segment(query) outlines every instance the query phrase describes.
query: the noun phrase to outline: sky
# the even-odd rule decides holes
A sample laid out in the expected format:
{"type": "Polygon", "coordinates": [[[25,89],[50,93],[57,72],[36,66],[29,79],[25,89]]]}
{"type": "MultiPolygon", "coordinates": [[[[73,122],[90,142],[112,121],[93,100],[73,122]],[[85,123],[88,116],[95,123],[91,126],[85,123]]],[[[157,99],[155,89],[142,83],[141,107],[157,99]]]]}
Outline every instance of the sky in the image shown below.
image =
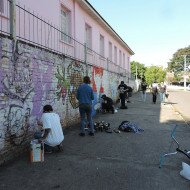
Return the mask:
{"type": "Polygon", "coordinates": [[[167,67],[167,62],[171,59],[173,55],[178,49],[188,47],[190,44],[190,0],[88,0],[88,1],[104,19],[127,44],[131,48],[135,54],[131,57],[131,61],[136,61],[147,66],[155,65],[160,66],[167,67]]]}

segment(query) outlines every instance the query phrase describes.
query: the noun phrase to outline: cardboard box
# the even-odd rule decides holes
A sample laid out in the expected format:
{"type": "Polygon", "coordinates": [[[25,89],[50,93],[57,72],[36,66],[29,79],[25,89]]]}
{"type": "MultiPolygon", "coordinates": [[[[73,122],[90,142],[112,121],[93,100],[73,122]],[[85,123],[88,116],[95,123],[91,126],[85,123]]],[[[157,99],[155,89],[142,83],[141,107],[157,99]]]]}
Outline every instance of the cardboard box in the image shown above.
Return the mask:
{"type": "Polygon", "coordinates": [[[30,144],[30,161],[33,162],[43,162],[44,160],[44,145],[43,143],[39,143],[39,141],[37,140],[32,140],[30,144]]]}

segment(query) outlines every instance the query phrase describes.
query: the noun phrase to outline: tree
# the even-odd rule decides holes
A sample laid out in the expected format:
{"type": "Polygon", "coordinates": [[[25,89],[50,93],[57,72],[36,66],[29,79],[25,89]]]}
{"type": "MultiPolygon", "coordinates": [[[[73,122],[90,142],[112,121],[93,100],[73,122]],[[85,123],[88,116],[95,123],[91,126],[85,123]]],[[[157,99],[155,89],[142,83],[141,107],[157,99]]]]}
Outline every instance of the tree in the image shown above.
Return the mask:
{"type": "Polygon", "coordinates": [[[172,71],[176,74],[177,74],[182,71],[184,70],[184,55],[188,55],[189,55],[189,56],[187,56],[187,62],[190,62],[190,51],[190,46],[189,46],[185,48],[178,49],[177,52],[174,53],[172,59],[171,59],[169,63],[168,61],[168,71],[172,72],[172,71]]]}
{"type": "Polygon", "coordinates": [[[146,83],[149,85],[155,82],[157,83],[164,82],[165,80],[166,75],[166,71],[162,68],[164,67],[156,66],[151,66],[146,68],[145,77],[146,83]]]}
{"type": "Polygon", "coordinates": [[[132,61],[131,64],[131,72],[133,76],[136,76],[136,67],[137,69],[137,78],[140,79],[144,79],[145,78],[144,73],[145,75],[146,67],[144,66],[145,65],[135,61],[132,61]]]}

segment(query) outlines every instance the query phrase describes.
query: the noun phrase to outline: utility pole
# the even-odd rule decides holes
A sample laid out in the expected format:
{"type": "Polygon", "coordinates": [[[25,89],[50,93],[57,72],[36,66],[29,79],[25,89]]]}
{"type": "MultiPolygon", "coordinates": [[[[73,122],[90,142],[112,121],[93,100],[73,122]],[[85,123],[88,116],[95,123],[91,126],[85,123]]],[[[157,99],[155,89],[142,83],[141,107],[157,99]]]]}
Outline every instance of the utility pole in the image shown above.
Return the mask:
{"type": "Polygon", "coordinates": [[[137,62],[136,64],[136,82],[137,80],[137,62]]]}
{"type": "Polygon", "coordinates": [[[183,74],[184,80],[184,89],[186,92],[186,66],[187,68],[186,64],[187,66],[186,59],[187,55],[183,55],[184,59],[184,76],[183,74]]]}

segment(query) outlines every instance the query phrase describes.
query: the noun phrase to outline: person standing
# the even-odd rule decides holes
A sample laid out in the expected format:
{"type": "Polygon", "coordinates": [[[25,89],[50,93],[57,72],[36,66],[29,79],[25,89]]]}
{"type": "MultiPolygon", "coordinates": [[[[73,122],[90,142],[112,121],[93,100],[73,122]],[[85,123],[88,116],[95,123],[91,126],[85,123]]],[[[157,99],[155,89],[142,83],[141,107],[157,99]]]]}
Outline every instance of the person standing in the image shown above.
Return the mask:
{"type": "Polygon", "coordinates": [[[131,86],[127,86],[126,84],[127,90],[126,91],[126,95],[127,103],[130,103],[130,99],[128,98],[132,97],[133,88],[131,86]]]}
{"type": "Polygon", "coordinates": [[[120,109],[127,109],[127,105],[126,107],[125,102],[127,91],[127,85],[123,82],[125,81],[121,81],[120,85],[118,87],[119,95],[121,103],[121,105],[120,109]]]}
{"type": "Polygon", "coordinates": [[[141,85],[142,94],[141,94],[143,102],[147,101],[146,100],[146,95],[147,85],[144,80],[141,85]]]}
{"type": "Polygon", "coordinates": [[[94,136],[94,127],[92,119],[92,100],[94,100],[94,96],[92,87],[89,85],[91,82],[89,76],[85,76],[83,79],[83,84],[81,84],[77,90],[77,94],[76,98],[78,99],[79,103],[79,109],[81,120],[80,128],[80,132],[79,135],[81,136],[85,136],[86,116],[87,116],[87,121],[89,125],[90,129],[89,134],[90,136],[94,136]]]}
{"type": "Polygon", "coordinates": [[[155,105],[156,103],[158,91],[157,87],[154,83],[152,86],[152,100],[155,105]]]}
{"type": "Polygon", "coordinates": [[[162,81],[159,87],[159,88],[160,102],[163,103],[165,102],[166,88],[166,86],[162,81]]]}

